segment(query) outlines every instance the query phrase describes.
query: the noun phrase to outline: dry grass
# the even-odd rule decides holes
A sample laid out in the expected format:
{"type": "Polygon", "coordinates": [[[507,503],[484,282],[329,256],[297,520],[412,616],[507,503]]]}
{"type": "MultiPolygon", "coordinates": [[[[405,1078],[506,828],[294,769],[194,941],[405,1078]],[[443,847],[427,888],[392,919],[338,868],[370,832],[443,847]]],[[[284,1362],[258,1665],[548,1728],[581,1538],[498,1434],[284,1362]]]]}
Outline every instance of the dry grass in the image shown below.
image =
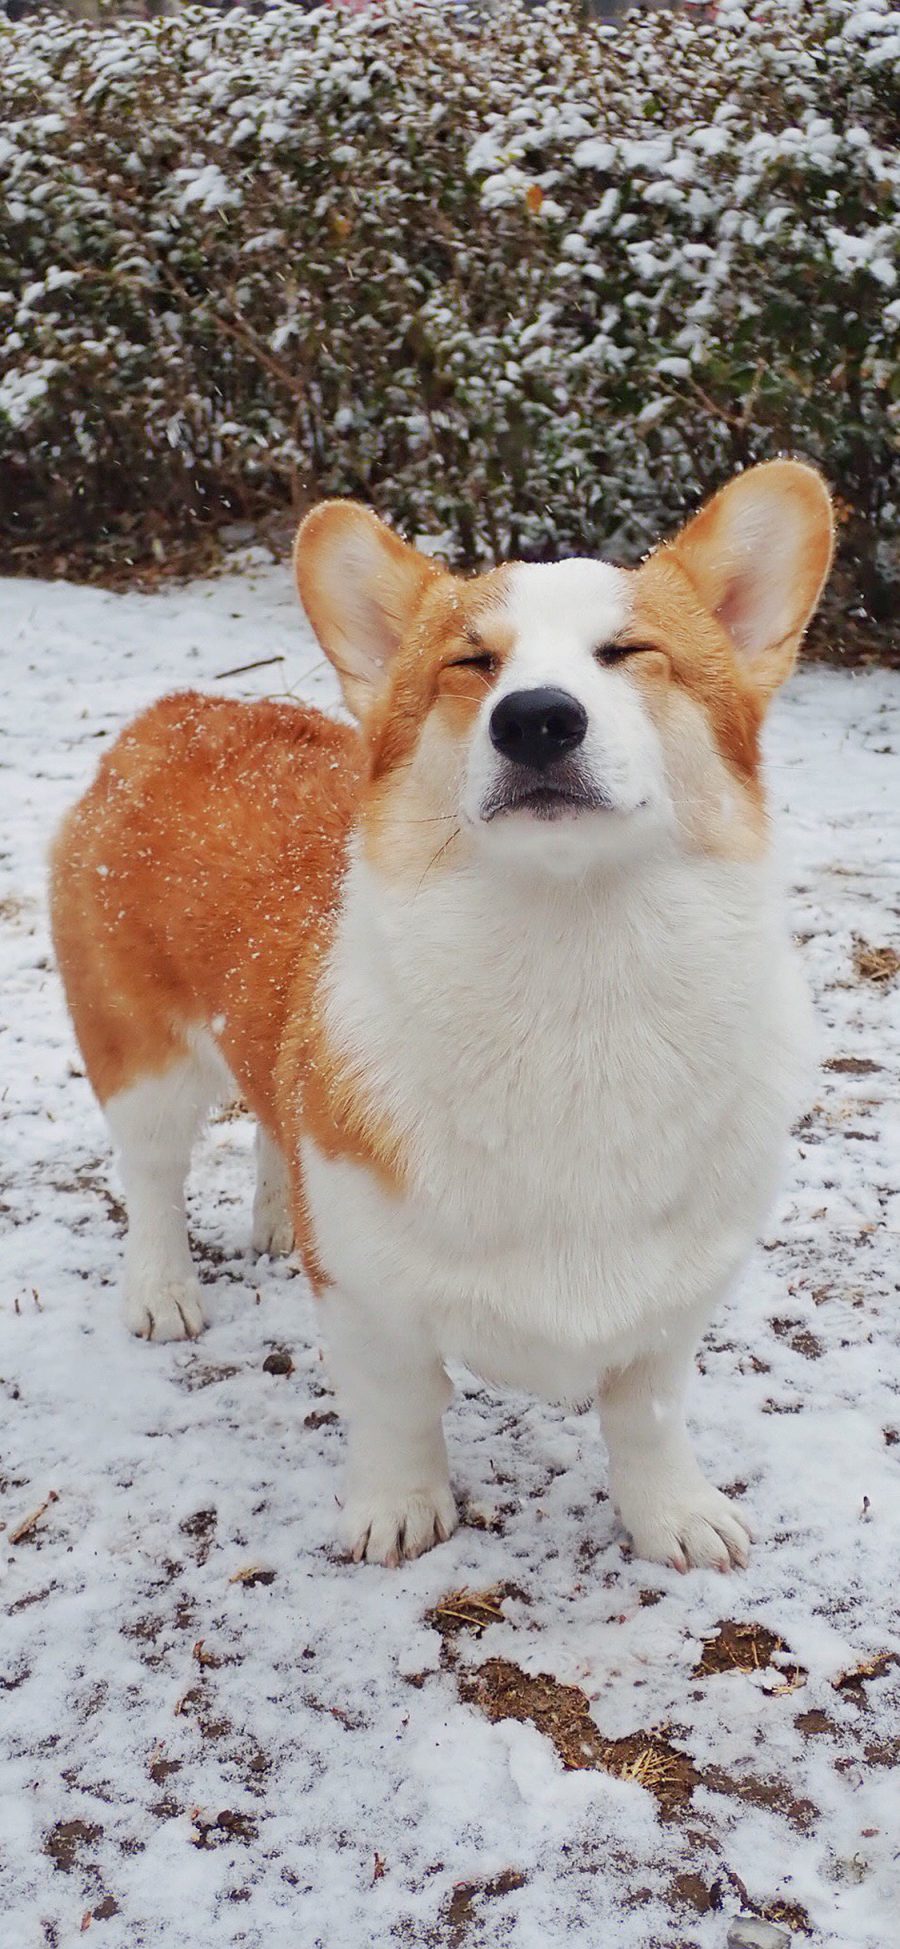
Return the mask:
{"type": "Polygon", "coordinates": [[[444,1642],[467,1631],[479,1638],[490,1624],[504,1621],[503,1602],[516,1593],[509,1585],[499,1585],[481,1592],[475,1592],[466,1587],[448,1592],[426,1615],[426,1622],[439,1632],[444,1642]]]}
{"type": "Polygon", "coordinates": [[[856,935],[853,948],[853,966],[857,979],[879,985],[888,983],[900,973],[900,951],[889,945],[877,946],[866,942],[856,935]]]}

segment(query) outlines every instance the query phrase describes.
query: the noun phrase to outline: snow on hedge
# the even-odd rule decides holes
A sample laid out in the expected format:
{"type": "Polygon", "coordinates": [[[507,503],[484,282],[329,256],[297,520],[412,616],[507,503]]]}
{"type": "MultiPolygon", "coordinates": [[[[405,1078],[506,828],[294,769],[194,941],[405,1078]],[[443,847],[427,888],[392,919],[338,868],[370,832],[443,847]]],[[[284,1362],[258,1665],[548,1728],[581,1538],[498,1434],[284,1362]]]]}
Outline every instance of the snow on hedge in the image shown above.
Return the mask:
{"type": "Polygon", "coordinates": [[[357,494],[471,562],[498,551],[640,546],[736,465],[789,448],[820,460],[843,496],[846,550],[863,597],[884,614],[900,571],[897,555],[900,353],[900,34],[888,0],[725,0],[714,26],[667,14],[633,16],[620,32],[585,23],[566,0],[532,11],[516,0],[489,19],[424,0],[390,0],[362,15],[283,8],[92,27],[53,20],[0,33],[0,462],[4,511],[15,533],[67,540],[110,526],[137,539],[233,508],[242,515],[321,493],[357,494]]]}

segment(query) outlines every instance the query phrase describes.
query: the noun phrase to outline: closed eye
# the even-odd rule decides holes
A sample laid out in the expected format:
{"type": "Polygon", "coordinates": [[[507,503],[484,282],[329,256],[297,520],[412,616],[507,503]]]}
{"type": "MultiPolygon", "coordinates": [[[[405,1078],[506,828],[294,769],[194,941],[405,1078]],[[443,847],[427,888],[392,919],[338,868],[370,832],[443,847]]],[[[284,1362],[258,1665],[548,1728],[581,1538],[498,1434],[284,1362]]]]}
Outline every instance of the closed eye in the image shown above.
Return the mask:
{"type": "Polygon", "coordinates": [[[650,643],[629,643],[625,644],[611,643],[596,646],[593,653],[596,661],[605,666],[612,666],[636,655],[652,653],[657,646],[650,643]]]}
{"type": "Polygon", "coordinates": [[[479,669],[487,673],[493,673],[497,667],[497,660],[490,652],[483,652],[456,659],[444,667],[453,668],[468,668],[479,669]]]}

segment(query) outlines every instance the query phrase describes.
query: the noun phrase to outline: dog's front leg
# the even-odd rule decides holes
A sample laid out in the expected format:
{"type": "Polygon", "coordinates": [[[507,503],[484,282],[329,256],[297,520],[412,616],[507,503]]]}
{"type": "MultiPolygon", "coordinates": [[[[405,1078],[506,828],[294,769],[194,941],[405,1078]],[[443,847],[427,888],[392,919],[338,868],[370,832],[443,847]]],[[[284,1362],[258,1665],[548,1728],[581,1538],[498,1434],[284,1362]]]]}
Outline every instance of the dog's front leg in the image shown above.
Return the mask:
{"type": "Polygon", "coordinates": [[[341,1527],[344,1541],[354,1560],[396,1565],[405,1558],[415,1558],[451,1535],[459,1520],[450,1484],[442,1417],[453,1390],[433,1344],[420,1329],[404,1321],[394,1321],[333,1291],[324,1302],[329,1359],[347,1429],[348,1450],[346,1488],[341,1527]]]}
{"type": "Polygon", "coordinates": [[[637,1555],[684,1570],[703,1565],[725,1570],[746,1564],[751,1539],[739,1509],[704,1477],[695,1458],[685,1423],[684,1400],[697,1336],[692,1321],[690,1333],[673,1323],[666,1348],[605,1376],[600,1387],[601,1420],[609,1454],[611,1495],[637,1555]]]}

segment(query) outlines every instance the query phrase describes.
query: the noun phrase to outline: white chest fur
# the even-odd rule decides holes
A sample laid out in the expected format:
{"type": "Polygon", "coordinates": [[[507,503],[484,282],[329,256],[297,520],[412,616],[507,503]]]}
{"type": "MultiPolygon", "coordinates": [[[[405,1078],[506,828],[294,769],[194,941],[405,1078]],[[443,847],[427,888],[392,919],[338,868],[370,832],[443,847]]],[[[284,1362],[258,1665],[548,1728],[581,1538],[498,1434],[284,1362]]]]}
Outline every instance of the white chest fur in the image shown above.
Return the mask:
{"type": "Polygon", "coordinates": [[[773,1187],[782,1141],[808,1058],[806,1006],[767,867],[677,857],[593,880],[540,885],[455,873],[407,894],[384,884],[358,859],[351,865],[329,979],[330,1032],[366,1080],[373,1101],[402,1133],[410,1176],[403,1197],[391,1198],[368,1172],[305,1147],[303,1160],[320,1258],[335,1283],[362,1305],[428,1323],[438,1349],[490,1377],[560,1398],[586,1398],[598,1371],[646,1347],[676,1313],[708,1312],[751,1245],[773,1187]]]}

